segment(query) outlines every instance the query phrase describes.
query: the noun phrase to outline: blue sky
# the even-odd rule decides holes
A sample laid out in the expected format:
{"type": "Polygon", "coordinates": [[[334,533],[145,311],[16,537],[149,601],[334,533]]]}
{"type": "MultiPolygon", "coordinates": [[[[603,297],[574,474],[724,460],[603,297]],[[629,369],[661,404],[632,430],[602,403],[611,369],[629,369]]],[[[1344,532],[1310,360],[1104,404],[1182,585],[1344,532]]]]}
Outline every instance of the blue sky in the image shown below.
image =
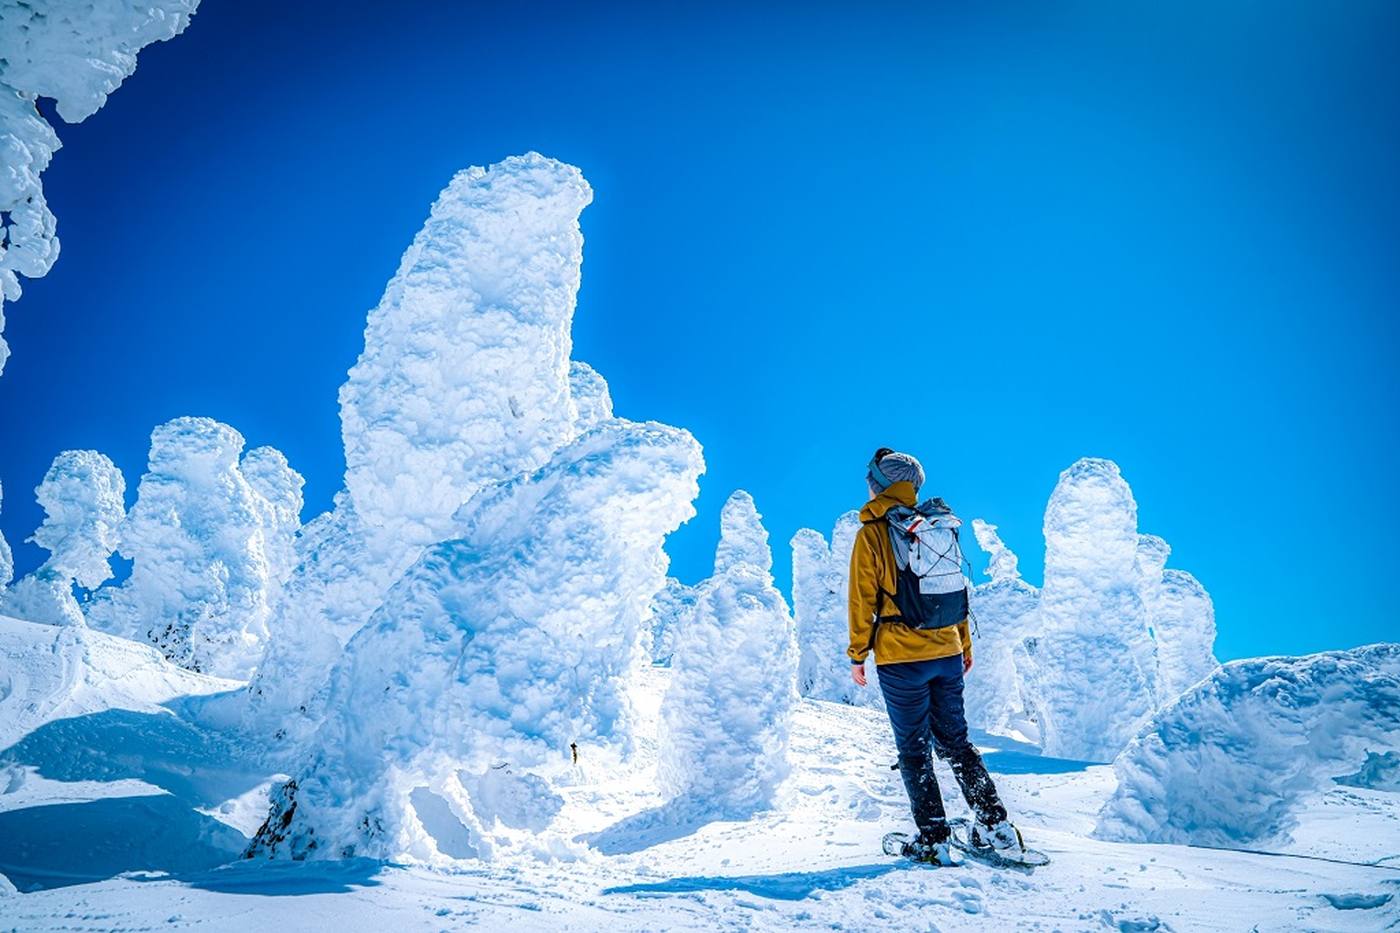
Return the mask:
{"type": "Polygon", "coordinates": [[[752,491],[772,533],[779,580],[786,586],[791,533],[860,505],[868,454],[882,444],[919,454],[935,491],[966,515],[994,520],[1036,583],[1042,566],[1041,515],[1059,471],[1084,454],[1116,459],[1135,490],[1142,530],[1163,535],[1216,599],[1221,657],[1306,652],[1396,637],[1397,298],[1400,294],[1400,7],[1386,3],[1087,4],[769,5],[647,5],[284,4],[206,0],[185,35],[144,51],[137,73],[85,124],[59,127],[65,146],[44,178],[64,249],[54,271],[6,309],[14,355],[0,381],[0,525],[27,570],[42,554],[23,542],[43,516],[29,493],[59,449],[91,446],[115,458],[135,493],[151,427],[178,414],[210,415],[283,450],[308,480],[307,519],[328,505],[344,471],[335,392],[361,347],[363,322],[438,192],[455,170],[533,148],[581,166],[592,184],[574,354],[608,377],[620,415],[688,426],[707,449],[698,518],[671,539],[675,573],[692,582],[708,573],[722,500],[737,486],[752,491]]]}

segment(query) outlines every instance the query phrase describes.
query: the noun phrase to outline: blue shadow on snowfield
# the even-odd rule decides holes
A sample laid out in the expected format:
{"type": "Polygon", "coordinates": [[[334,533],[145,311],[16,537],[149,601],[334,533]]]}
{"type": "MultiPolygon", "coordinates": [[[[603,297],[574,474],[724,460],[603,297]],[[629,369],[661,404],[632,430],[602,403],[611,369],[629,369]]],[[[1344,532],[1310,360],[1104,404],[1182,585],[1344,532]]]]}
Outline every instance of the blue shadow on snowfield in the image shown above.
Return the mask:
{"type": "Polygon", "coordinates": [[[574,840],[585,843],[604,855],[615,855],[632,853],[693,834],[712,820],[693,817],[680,805],[673,802],[629,816],[599,832],[578,835],[574,840]]]}
{"type": "Polygon", "coordinates": [[[346,893],[356,888],[377,886],[382,883],[377,876],[386,868],[397,867],[390,863],[367,858],[353,858],[340,860],[292,861],[242,860],[204,871],[179,873],[176,879],[187,886],[222,893],[267,896],[294,896],[328,893],[346,893]]]}
{"type": "Polygon", "coordinates": [[[22,892],[100,881],[131,871],[156,871],[172,873],[205,869],[236,859],[248,842],[242,834],[169,795],[113,797],[82,803],[44,805],[0,813],[0,871],[22,892]]]}
{"type": "Polygon", "coordinates": [[[168,792],[108,797],[80,803],[46,804],[0,812],[0,869],[22,892],[104,880],[123,873],[153,872],[165,878],[206,871],[238,859],[249,842],[242,833],[201,811],[248,792],[268,778],[261,769],[248,765],[224,737],[202,730],[169,713],[112,709],[48,722],[0,753],[0,768],[19,766],[16,775],[31,767],[41,777],[62,782],[139,780],[168,792]]]}
{"type": "Polygon", "coordinates": [[[764,898],[789,901],[800,901],[819,891],[841,890],[861,881],[889,873],[919,867],[902,860],[890,860],[883,863],[837,868],[821,872],[795,872],[766,875],[734,876],[699,876],[675,878],[660,882],[628,885],[604,889],[603,894],[661,895],[691,893],[705,891],[741,891],[764,898]]]}
{"type": "Polygon", "coordinates": [[[1005,774],[1056,774],[1080,772],[1097,763],[1043,756],[1036,746],[1007,737],[973,730],[970,736],[974,744],[983,749],[993,749],[983,754],[984,763],[990,772],[1005,774]]]}
{"type": "Polygon", "coordinates": [[[258,785],[266,776],[241,765],[238,754],[218,735],[198,729],[172,714],[109,709],[94,713],[47,722],[1,753],[0,762],[33,766],[42,777],[69,782],[88,780],[109,782],[121,779],[138,779],[161,788],[195,806],[208,807],[237,796],[258,785]]]}

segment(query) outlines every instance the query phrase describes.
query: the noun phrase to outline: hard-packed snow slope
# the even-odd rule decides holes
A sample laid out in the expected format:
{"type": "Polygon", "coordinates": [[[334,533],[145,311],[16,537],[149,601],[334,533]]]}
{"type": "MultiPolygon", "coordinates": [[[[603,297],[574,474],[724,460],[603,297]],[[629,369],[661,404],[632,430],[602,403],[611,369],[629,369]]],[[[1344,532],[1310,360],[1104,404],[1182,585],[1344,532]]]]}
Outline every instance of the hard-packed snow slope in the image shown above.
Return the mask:
{"type": "Polygon", "coordinates": [[[1400,863],[1400,803],[1392,793],[1337,786],[1305,808],[1287,856],[1092,839],[1095,813],[1116,789],[1112,768],[1046,759],[1009,740],[985,739],[983,753],[1014,814],[1054,863],[1031,874],[988,868],[930,869],[881,856],[878,837],[908,821],[881,712],[807,699],[795,706],[789,753],[791,772],[779,787],[773,809],[742,821],[659,822],[645,818],[664,804],[655,782],[659,709],[671,675],[665,668],[643,667],[629,684],[637,724],[634,753],[622,760],[586,742],[559,793],[557,823],[577,848],[553,859],[525,853],[492,861],[406,867],[359,858],[270,863],[237,859],[238,846],[253,830],[250,801],[265,800],[271,775],[256,772],[230,747],[185,718],[179,694],[215,691],[227,684],[170,666],[154,650],[89,632],[83,648],[65,647],[75,630],[0,619],[0,653],[6,673],[0,719],[12,724],[0,767],[0,869],[20,892],[0,895],[0,929],[108,930],[121,928],[431,930],[467,927],[594,930],[1250,930],[1378,930],[1399,923],[1400,872],[1382,866],[1400,863]],[[30,712],[13,719],[15,703],[30,712]]]}

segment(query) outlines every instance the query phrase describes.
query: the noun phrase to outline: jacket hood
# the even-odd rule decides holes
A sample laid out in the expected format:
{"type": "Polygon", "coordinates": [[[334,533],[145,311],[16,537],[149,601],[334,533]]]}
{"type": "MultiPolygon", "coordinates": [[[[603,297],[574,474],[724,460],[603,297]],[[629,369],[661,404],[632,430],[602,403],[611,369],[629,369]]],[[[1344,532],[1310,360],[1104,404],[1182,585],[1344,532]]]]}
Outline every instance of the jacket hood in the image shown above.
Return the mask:
{"type": "Polygon", "coordinates": [[[882,519],[891,508],[898,506],[912,508],[917,500],[917,491],[910,481],[899,481],[892,484],[873,498],[861,509],[859,517],[862,524],[882,519]]]}

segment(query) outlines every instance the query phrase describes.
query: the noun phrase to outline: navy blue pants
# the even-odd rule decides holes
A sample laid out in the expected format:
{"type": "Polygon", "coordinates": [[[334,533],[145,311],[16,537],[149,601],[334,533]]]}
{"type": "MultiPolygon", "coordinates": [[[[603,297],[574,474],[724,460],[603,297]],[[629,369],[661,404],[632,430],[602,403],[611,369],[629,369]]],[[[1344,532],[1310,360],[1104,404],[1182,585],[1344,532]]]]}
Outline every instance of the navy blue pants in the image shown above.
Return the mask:
{"type": "Polygon", "coordinates": [[[948,658],[880,665],[878,674],[899,753],[899,767],[909,796],[915,823],[926,840],[940,843],[948,838],[946,815],[931,756],[934,752],[949,765],[968,804],[979,821],[990,825],[1006,819],[1006,811],[977,749],[969,742],[963,702],[963,662],[960,654],[948,658]]]}

